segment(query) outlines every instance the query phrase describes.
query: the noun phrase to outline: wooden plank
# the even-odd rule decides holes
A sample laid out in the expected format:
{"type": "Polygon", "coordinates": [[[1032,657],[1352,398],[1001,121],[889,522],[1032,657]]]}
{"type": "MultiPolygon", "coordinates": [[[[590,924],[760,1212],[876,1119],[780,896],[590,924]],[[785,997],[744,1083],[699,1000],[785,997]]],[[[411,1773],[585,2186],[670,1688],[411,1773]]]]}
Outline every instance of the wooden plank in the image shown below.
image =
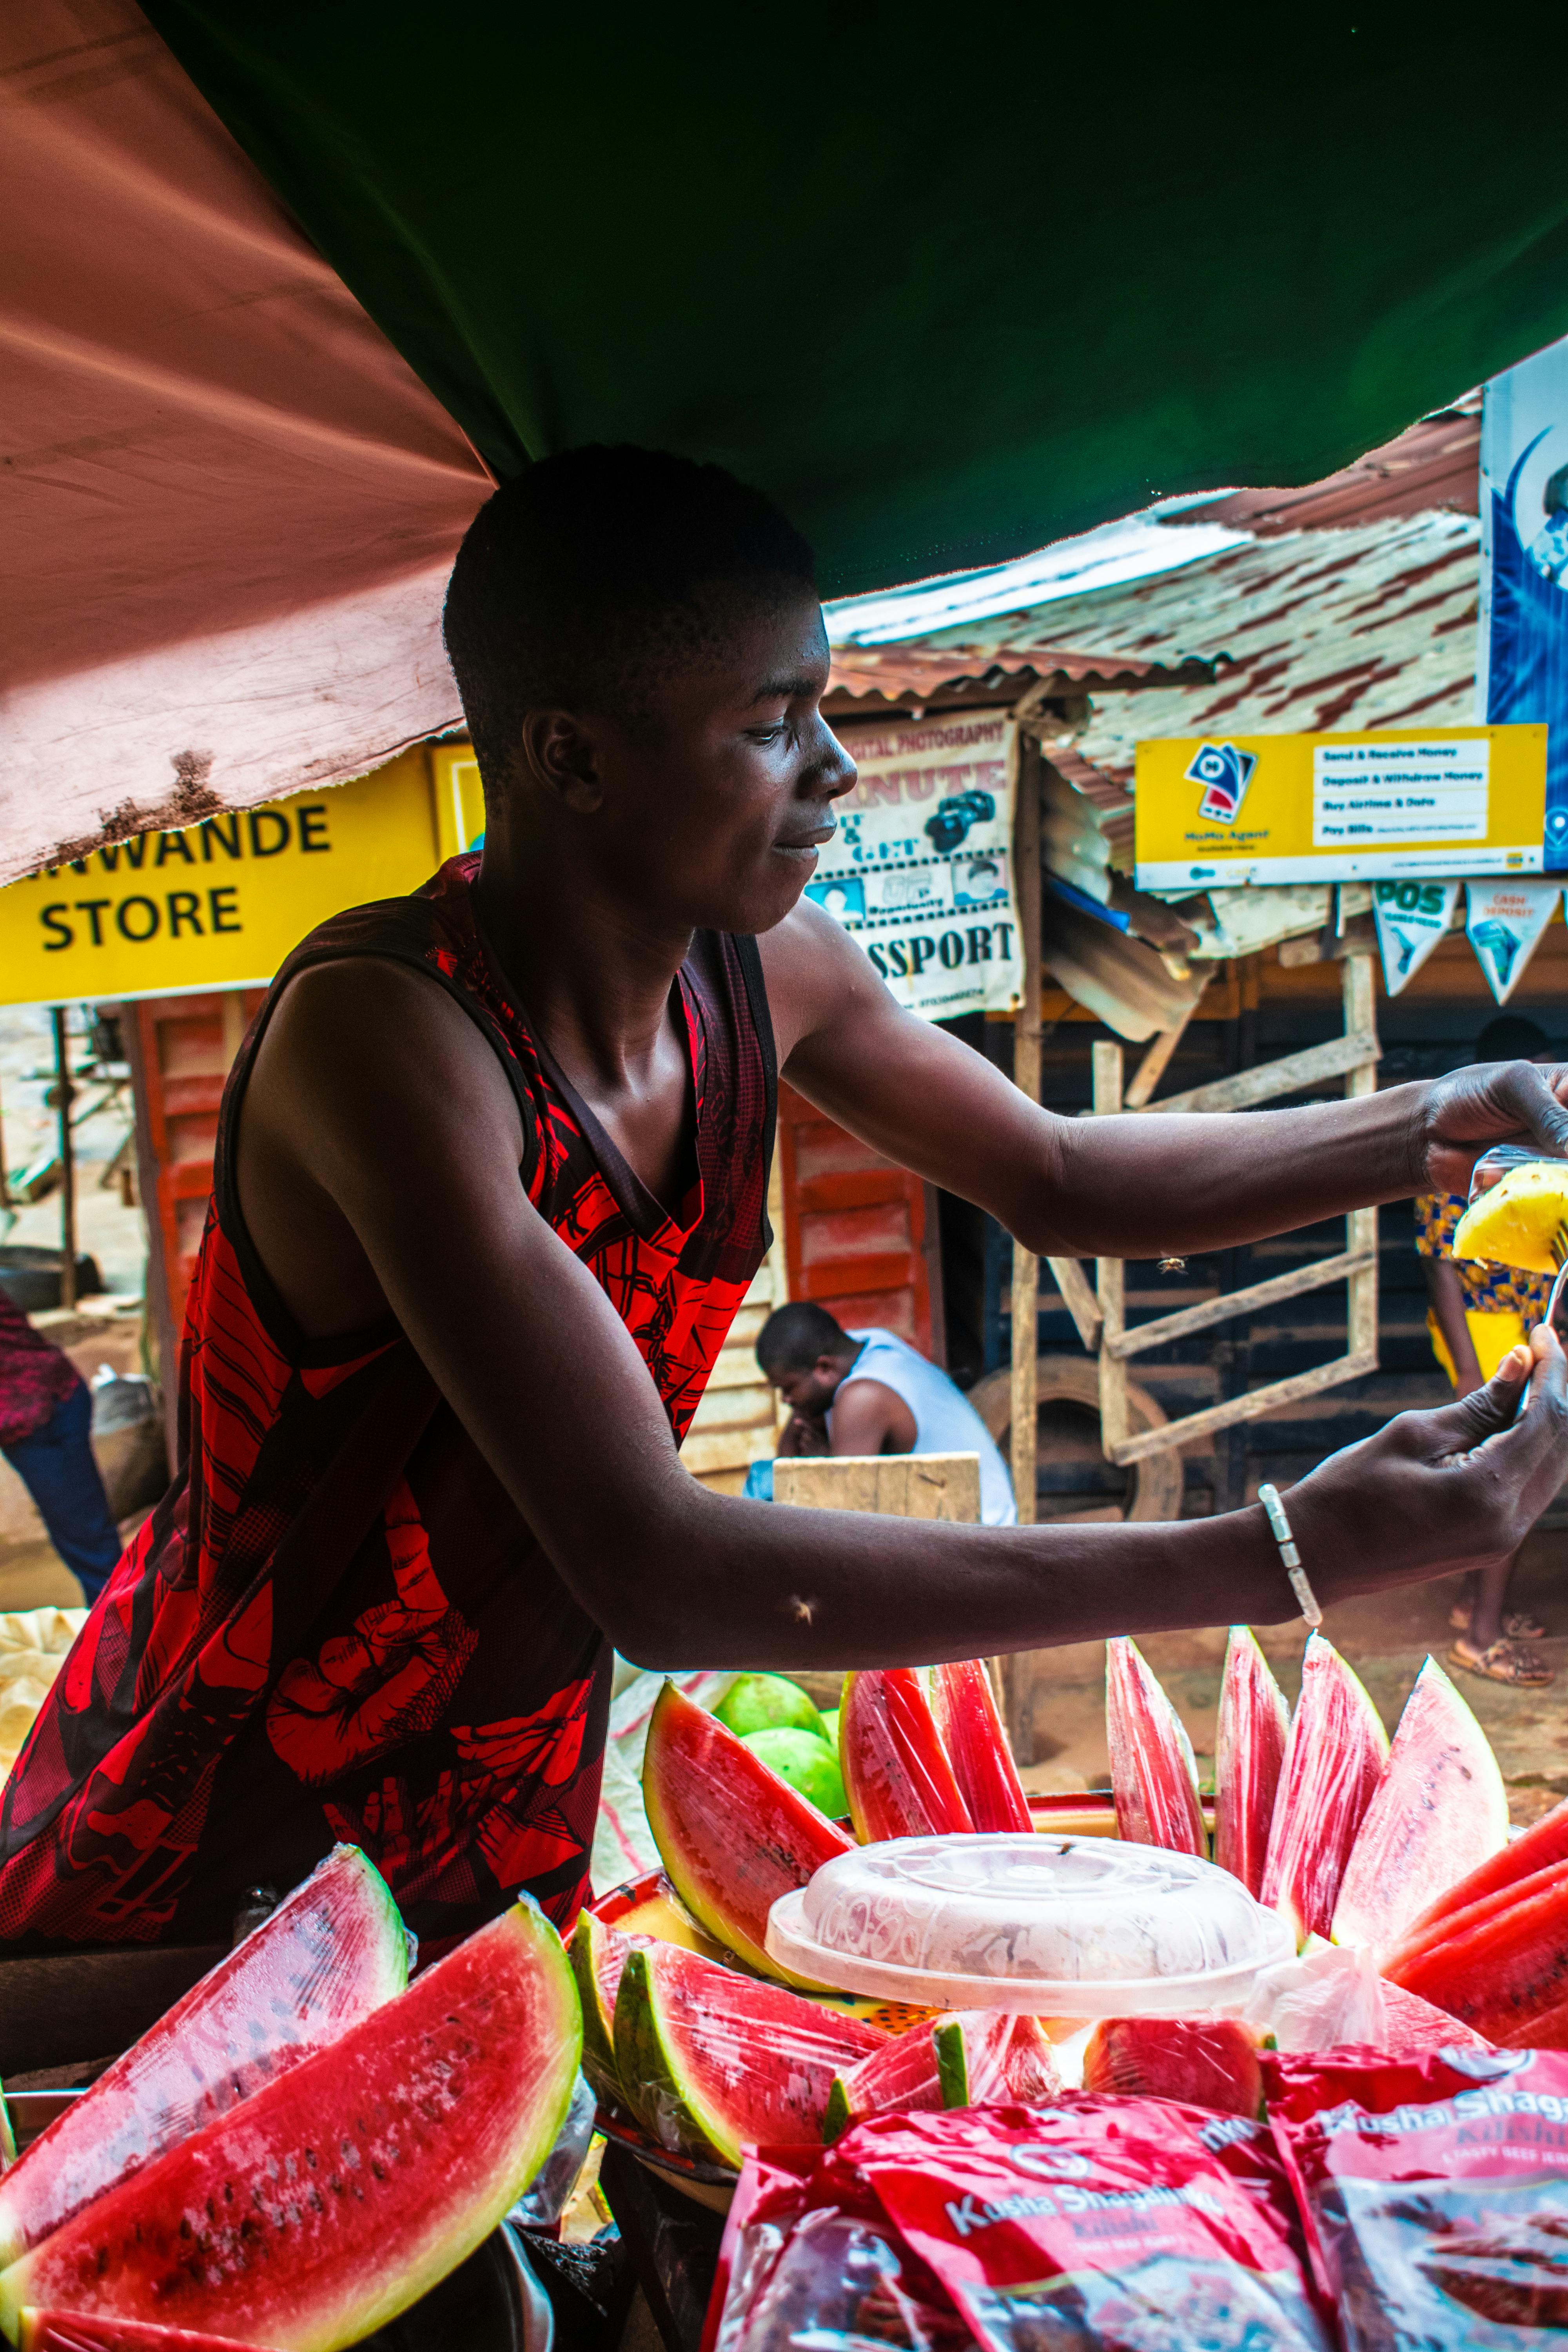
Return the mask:
{"type": "Polygon", "coordinates": [[[1202,999],[1202,992],[1173,1027],[1157,1034],[1151,1042],[1125,1094],[1124,1108],[1129,1110],[1141,1109],[1148,1104],[1202,999]]]}
{"type": "Polygon", "coordinates": [[[1138,1326],[1110,1343],[1111,1352],[1123,1359],[1247,1312],[1311,1292],[1376,1265],[1375,1250],[1360,1249],[1327,1258],[1138,1326]]]}
{"type": "Polygon", "coordinates": [[[980,1519],[979,1455],[975,1452],[941,1454],[816,1457],[776,1460],[774,1466],[774,1502],[826,1508],[873,1512],[912,1518],[974,1524],[980,1519]]]}
{"type": "Polygon", "coordinates": [[[1383,1055],[1374,1031],[1360,1027],[1356,1032],[1148,1106],[1145,1116],[1178,1112],[1222,1112],[1244,1108],[1352,1072],[1373,1069],[1383,1055]]]}
{"type": "MultiPolygon", "coordinates": [[[[1041,1080],[1041,920],[1040,819],[1041,770],[1037,747],[1015,727],[1008,741],[1016,775],[1015,870],[1023,955],[1022,997],[1014,1029],[1014,1082],[1030,1102],[1039,1103],[1041,1080]]],[[[1025,1526],[1035,1522],[1037,1465],[1037,1332],[1039,1264],[1035,1255],[1015,1239],[1012,1269],[1010,1384],[1010,1467],[1018,1522],[1025,1526]]]]}
{"type": "MultiPolygon", "coordinates": [[[[1352,1353],[1370,1353],[1375,1364],[1378,1349],[1378,1278],[1377,1275],[1378,1213],[1375,1206],[1356,1211],[1346,1219],[1349,1251],[1365,1254],[1369,1265],[1351,1279],[1347,1306],[1347,1346],[1352,1353]]],[[[1360,954],[1346,958],[1342,965],[1342,1000],[1346,1030],[1363,1033],[1372,1029],[1375,1016],[1373,969],[1371,955],[1360,954]]],[[[1375,1069],[1363,1065],[1347,1074],[1345,1092],[1348,1098],[1363,1097],[1377,1091],[1375,1069]]]]}
{"type": "Polygon", "coordinates": [[[1095,1292],[1076,1258],[1051,1256],[1046,1261],[1088,1353],[1094,1354],[1100,1343],[1101,1318],[1095,1292]]]}
{"type": "MultiPolygon", "coordinates": [[[[1107,1459],[1117,1460],[1115,1449],[1128,1438],[1127,1372],[1115,1347],[1125,1328],[1124,1262],[1119,1258],[1102,1257],[1097,1260],[1097,1296],[1100,1318],[1100,1382],[1101,1446],[1107,1459]]],[[[1121,1109],[1123,1059],[1121,1045],[1100,1041],[1092,1046],[1093,1112],[1098,1117],[1116,1116],[1121,1109]]]]}
{"type": "Polygon", "coordinates": [[[1326,1364],[1280,1381],[1118,1444],[1113,1451],[1108,1448],[1109,1457],[1122,1467],[1174,1446],[1179,1447],[1238,1423],[1262,1417],[1325,1390],[1377,1370],[1376,1350],[1368,1353],[1349,1353],[1326,1364]]]}

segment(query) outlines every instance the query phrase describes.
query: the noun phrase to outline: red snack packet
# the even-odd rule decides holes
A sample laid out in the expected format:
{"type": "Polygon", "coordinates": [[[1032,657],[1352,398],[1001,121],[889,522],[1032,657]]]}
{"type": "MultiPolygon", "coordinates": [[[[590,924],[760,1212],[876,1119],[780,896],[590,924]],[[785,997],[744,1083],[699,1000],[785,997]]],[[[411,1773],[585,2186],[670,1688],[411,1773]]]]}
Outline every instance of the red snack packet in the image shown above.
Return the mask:
{"type": "Polygon", "coordinates": [[[1306,2223],[1310,2256],[1320,2288],[1337,2305],[1347,2352],[1392,2352],[1394,2347],[1538,2346],[1542,2328],[1568,2328],[1568,2053],[1453,2048],[1400,2061],[1363,2049],[1265,2058],[1265,2084],[1271,2125],[1306,2223]]]}
{"type": "Polygon", "coordinates": [[[973,2352],[969,2334],[942,2290],[890,2228],[875,2197],[851,2168],[830,2171],[823,2150],[748,2151],[726,2224],[700,2352],[973,2352]]]}
{"type": "Polygon", "coordinates": [[[948,2294],[985,2352],[1327,2352],[1328,2338],[1310,2295],[1284,2176],[1265,2126],[1159,2099],[1073,2094],[1047,2109],[996,2108],[875,2117],[842,2138],[817,2176],[817,2188],[851,2167],[873,2189],[889,2222],[948,2294]]]}

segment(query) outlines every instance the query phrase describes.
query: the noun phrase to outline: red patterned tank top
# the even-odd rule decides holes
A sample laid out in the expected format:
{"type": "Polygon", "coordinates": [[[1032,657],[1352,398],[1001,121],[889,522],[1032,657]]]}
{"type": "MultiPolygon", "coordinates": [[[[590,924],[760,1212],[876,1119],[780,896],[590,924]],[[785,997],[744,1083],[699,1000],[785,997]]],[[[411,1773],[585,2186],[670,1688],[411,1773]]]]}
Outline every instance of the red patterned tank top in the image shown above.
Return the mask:
{"type": "Polygon", "coordinates": [[[466,1933],[525,1890],[564,1928],[584,1898],[608,1701],[610,1654],[604,1634],[577,1604],[394,1319],[333,1341],[309,1341],[293,1324],[252,1247],[237,1210],[233,1125],[260,1036],[289,979],[307,965],[367,953],[416,966],[449,992],[495,1051],[522,1115],[528,1196],[602,1285],[648,1364],[678,1440],[685,1433],[730,1324],[769,1245],[766,1199],[776,1091],[771,1029],[754,940],[702,932],[678,978],[696,1103],[696,1180],[677,1218],[652,1199],[556,1066],[487,948],[469,892],[479,859],[452,859],[419,895],[353,909],[314,931],[280,971],[232,1070],[220,1117],[214,1192],[188,1306],[180,1370],[181,1466],[171,1490],[129,1547],[60,1675],[8,1781],[0,1829],[0,1936],[61,1942],[226,1938],[238,1898],[254,1885],[290,1887],[341,1838],[362,1844],[384,1873],[415,1931],[440,1942],[466,1933]]]}

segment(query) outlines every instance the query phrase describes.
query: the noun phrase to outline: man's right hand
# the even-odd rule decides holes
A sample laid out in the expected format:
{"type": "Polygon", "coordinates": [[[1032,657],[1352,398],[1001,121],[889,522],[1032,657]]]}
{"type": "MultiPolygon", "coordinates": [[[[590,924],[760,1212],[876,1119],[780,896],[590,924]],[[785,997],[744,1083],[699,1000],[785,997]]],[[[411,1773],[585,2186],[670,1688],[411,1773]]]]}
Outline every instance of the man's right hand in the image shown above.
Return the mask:
{"type": "Polygon", "coordinates": [[[1332,1456],[1289,1491],[1288,1512],[1307,1575],[1322,1602],[1438,1575],[1450,1569],[1473,1569],[1510,1555],[1553,1498],[1568,1471],[1568,1364],[1554,1332],[1542,1326],[1505,1360],[1491,1381],[1451,1406],[1400,1414],[1373,1436],[1332,1456]],[[1531,1398],[1522,1416],[1518,1413],[1521,1383],[1528,1374],[1531,1398]]]}

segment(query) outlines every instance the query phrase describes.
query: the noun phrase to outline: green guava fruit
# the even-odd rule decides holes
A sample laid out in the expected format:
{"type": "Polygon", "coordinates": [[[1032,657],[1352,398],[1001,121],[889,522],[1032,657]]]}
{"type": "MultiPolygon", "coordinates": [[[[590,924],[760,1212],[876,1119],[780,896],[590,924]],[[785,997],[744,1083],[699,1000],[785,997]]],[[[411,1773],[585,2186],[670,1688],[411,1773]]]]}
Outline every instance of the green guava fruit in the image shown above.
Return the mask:
{"type": "Polygon", "coordinates": [[[839,1746],[839,1733],[840,1709],[836,1707],[831,1710],[822,1711],[820,1717],[823,1734],[827,1739],[837,1756],[839,1746]]]}
{"type": "Polygon", "coordinates": [[[801,1795],[830,1819],[841,1818],[847,1811],[847,1801],[837,1761],[829,1745],[814,1733],[775,1725],[744,1736],[743,1744],[801,1795]]]}
{"type": "Polygon", "coordinates": [[[769,1675],[751,1675],[739,1677],[714,1711],[720,1720],[739,1737],[774,1727],[790,1727],[823,1738],[822,1719],[812,1700],[797,1684],[784,1677],[769,1675]]]}

